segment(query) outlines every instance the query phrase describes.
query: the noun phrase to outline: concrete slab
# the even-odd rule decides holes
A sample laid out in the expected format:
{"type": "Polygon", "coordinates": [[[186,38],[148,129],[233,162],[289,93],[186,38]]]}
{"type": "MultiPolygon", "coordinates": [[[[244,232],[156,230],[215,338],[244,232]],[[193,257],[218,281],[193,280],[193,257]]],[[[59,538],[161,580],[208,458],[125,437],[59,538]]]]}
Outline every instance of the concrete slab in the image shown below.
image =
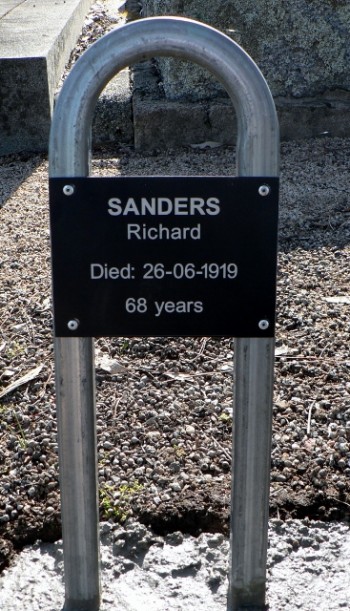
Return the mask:
{"type": "Polygon", "coordinates": [[[6,15],[8,13],[14,8],[20,4],[24,0],[0,0],[0,19],[6,15]]]}
{"type": "Polygon", "coordinates": [[[55,90],[71,51],[80,33],[84,19],[93,0],[0,0],[0,154],[34,150],[47,150],[50,125],[55,90]]]}

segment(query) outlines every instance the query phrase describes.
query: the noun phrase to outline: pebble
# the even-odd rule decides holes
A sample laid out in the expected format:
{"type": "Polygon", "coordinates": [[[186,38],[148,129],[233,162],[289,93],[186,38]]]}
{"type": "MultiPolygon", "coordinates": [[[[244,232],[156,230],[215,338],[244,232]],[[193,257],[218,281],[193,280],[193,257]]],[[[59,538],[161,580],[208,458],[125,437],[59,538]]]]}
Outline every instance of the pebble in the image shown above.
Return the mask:
{"type": "Polygon", "coordinates": [[[182,488],[180,482],[173,482],[169,484],[169,487],[175,492],[180,492],[182,488]]]}

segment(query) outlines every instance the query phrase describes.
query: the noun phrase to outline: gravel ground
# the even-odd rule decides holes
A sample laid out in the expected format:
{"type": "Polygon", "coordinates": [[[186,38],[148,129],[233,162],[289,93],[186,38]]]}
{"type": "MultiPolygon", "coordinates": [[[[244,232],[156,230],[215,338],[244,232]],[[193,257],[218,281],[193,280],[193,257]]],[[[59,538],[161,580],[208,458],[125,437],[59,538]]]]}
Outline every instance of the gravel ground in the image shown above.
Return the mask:
{"type": "MultiPolygon", "coordinates": [[[[275,385],[272,462],[271,515],[281,518],[307,516],[320,519],[349,519],[350,430],[349,333],[349,254],[350,212],[347,190],[350,141],[327,138],[282,145],[282,166],[275,385]]],[[[117,338],[96,340],[97,418],[101,517],[119,520],[134,516],[159,534],[176,530],[194,534],[204,531],[227,533],[229,516],[233,344],[230,338],[117,338]]],[[[0,496],[1,566],[6,566],[14,549],[37,539],[56,540],[60,530],[50,288],[50,256],[47,195],[47,162],[39,157],[3,158],[1,166],[2,203],[1,214],[1,381],[0,496]]],[[[188,150],[143,156],[126,149],[111,158],[100,151],[92,163],[94,175],[173,173],[213,174],[234,172],[234,150],[217,148],[188,150]]]]}
{"type": "MultiPolygon", "coordinates": [[[[350,139],[321,138],[282,145],[282,166],[275,379],[271,497],[271,515],[279,519],[308,517],[323,520],[349,520],[349,490],[350,456],[349,257],[350,211],[348,192],[350,139]]],[[[97,417],[101,518],[121,522],[137,519],[158,535],[179,531],[197,536],[202,531],[227,534],[230,489],[233,341],[221,338],[118,338],[96,340],[97,417]]],[[[60,537],[60,526],[54,384],[53,375],[49,224],[48,220],[47,163],[41,156],[2,157],[0,167],[1,274],[0,403],[0,568],[7,566],[17,549],[36,540],[55,541],[60,537]]],[[[234,149],[197,148],[140,155],[125,147],[112,152],[96,151],[93,162],[94,175],[143,174],[234,174],[234,149]]]]}

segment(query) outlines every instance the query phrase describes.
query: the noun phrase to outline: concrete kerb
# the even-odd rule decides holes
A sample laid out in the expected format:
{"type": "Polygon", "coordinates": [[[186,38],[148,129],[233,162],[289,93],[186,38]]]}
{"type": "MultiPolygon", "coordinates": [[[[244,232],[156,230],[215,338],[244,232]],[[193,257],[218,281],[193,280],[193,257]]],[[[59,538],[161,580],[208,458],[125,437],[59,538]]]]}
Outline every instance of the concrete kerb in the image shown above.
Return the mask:
{"type": "MultiPolygon", "coordinates": [[[[146,62],[142,65],[137,65],[133,71],[134,86],[133,95],[133,115],[135,148],[140,150],[163,149],[208,141],[214,141],[226,145],[234,145],[236,132],[234,111],[228,98],[220,97],[204,101],[166,100],[156,63],[146,62]]],[[[348,98],[340,96],[336,91],[333,97],[327,96],[321,99],[298,99],[275,98],[275,102],[280,124],[281,140],[289,140],[321,136],[326,134],[332,137],[349,137],[350,107],[348,98]]]]}
{"type": "Polygon", "coordinates": [[[22,151],[36,151],[47,150],[48,141],[55,91],[72,49],[81,31],[83,21],[93,0],[66,0],[62,1],[38,0],[34,3],[29,0],[6,0],[1,3],[0,18],[0,154],[7,154],[22,151]]]}

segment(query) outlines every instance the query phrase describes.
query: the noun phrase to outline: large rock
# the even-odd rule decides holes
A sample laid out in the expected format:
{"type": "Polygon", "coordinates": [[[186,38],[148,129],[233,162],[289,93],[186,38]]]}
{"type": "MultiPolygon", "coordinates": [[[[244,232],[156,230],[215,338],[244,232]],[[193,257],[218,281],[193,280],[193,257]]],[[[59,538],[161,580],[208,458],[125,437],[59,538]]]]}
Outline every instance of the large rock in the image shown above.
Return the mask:
{"type": "MultiPolygon", "coordinates": [[[[214,0],[207,2],[200,0],[143,0],[144,6],[143,15],[180,15],[197,19],[217,28],[238,42],[249,54],[259,66],[268,82],[274,96],[309,97],[320,95],[338,89],[350,91],[350,45],[350,2],[345,0],[291,0],[287,2],[279,0],[214,0]]],[[[212,82],[208,87],[207,79],[197,71],[190,75],[187,67],[174,66],[175,62],[167,59],[160,61],[167,97],[175,100],[181,93],[197,99],[219,90],[212,82]]]]}
{"type": "MultiPolygon", "coordinates": [[[[280,117],[282,135],[289,138],[311,136],[327,131],[340,136],[349,135],[350,103],[350,0],[291,0],[287,2],[279,0],[214,0],[207,2],[200,0],[143,0],[143,16],[177,15],[193,18],[215,27],[229,36],[241,45],[257,63],[266,78],[276,102],[280,117]]],[[[158,58],[157,63],[164,99],[187,105],[192,103],[205,102],[210,104],[209,113],[213,114],[212,105],[214,100],[223,100],[226,95],[222,87],[207,72],[196,66],[168,58],[158,58]]],[[[232,112],[228,109],[229,119],[232,125],[232,112]]],[[[224,131],[228,127],[223,119],[224,131]]]]}

